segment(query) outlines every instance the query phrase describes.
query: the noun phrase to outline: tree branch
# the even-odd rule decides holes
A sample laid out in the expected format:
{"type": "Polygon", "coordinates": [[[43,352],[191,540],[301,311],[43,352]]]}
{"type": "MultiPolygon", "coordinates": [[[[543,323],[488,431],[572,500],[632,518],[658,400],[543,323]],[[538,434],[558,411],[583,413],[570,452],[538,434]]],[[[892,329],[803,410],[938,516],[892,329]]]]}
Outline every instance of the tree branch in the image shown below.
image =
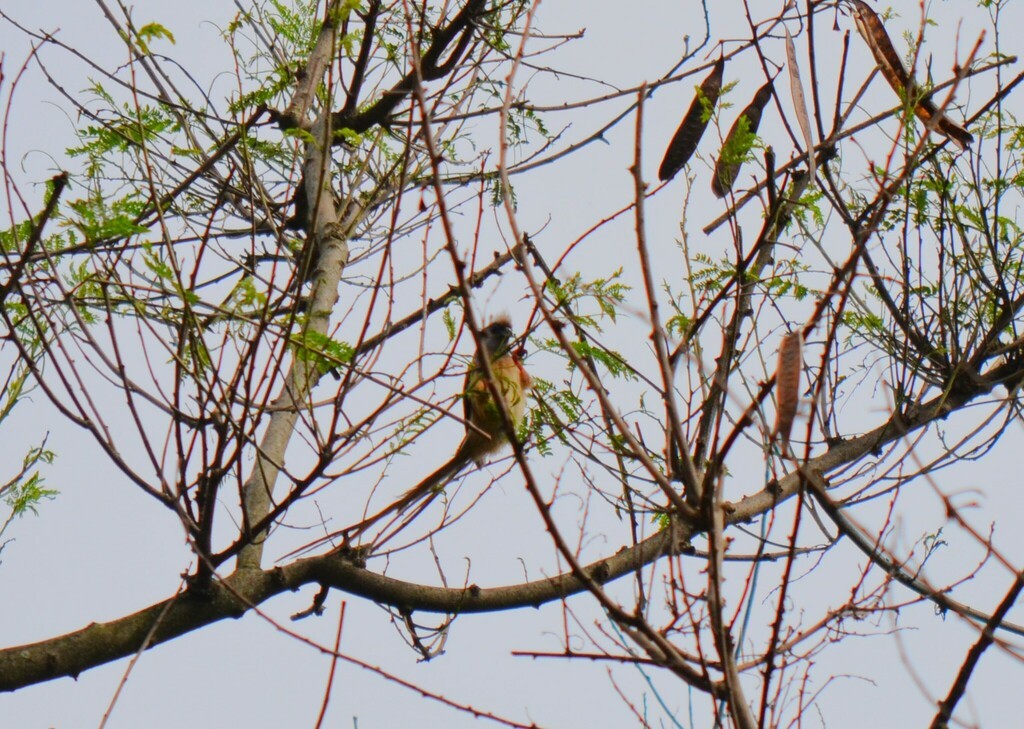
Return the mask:
{"type": "MultiPolygon", "coordinates": [[[[472,585],[462,588],[444,588],[411,583],[377,574],[336,553],[299,560],[284,567],[267,570],[244,569],[200,589],[193,588],[126,617],[33,644],[0,650],[0,691],[10,691],[63,676],[77,676],[80,672],[135,653],[151,633],[150,647],[227,618],[236,618],[282,592],[294,591],[307,584],[323,584],[386,605],[411,611],[457,614],[484,613],[538,606],[588,590],[586,581],[569,573],[527,583],[491,588],[472,585]]],[[[941,395],[892,418],[868,433],[840,443],[763,490],[725,507],[725,524],[746,523],[797,494],[806,473],[823,474],[857,460],[891,442],[945,417],[995,388],[991,384],[941,395]]],[[[632,573],[639,567],[680,551],[680,547],[706,528],[677,522],[678,536],[673,545],[667,529],[609,557],[587,565],[584,570],[590,580],[601,585],[632,573]]],[[[1023,367],[1009,364],[994,368],[988,379],[989,384],[1022,376],[1023,367]]]]}

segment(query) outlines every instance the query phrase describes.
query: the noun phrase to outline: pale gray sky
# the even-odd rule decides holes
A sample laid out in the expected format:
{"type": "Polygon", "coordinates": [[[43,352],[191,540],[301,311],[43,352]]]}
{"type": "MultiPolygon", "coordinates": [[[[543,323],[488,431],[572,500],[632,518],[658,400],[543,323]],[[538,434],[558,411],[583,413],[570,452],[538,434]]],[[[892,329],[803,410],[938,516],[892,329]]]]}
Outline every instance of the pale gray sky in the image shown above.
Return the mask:
{"type": "MultiPolygon", "coordinates": [[[[58,418],[38,392],[13,429],[4,427],[0,461],[18,457],[45,432],[59,459],[47,476],[61,496],[15,526],[0,563],[0,646],[30,642],[127,614],[171,595],[193,561],[176,518],[128,483],[99,456],[90,439],[58,418]]],[[[454,701],[542,727],[624,727],[636,724],[600,663],[515,657],[510,651],[558,651],[563,606],[457,619],[443,657],[421,665],[382,609],[362,599],[349,599],[341,651],[454,701]]],[[[106,726],[112,728],[313,727],[330,663],[316,648],[281,632],[263,617],[251,614],[195,632],[145,654],[134,669],[106,726]]],[[[850,628],[876,635],[848,640],[815,658],[819,677],[836,675],[819,700],[821,722],[829,727],[919,726],[935,713],[921,687],[942,697],[976,633],[925,604],[907,608],[899,619],[912,630],[894,632],[888,618],[850,628]]],[[[551,33],[587,29],[586,38],[553,57],[551,63],[626,87],[655,79],[672,67],[685,34],[700,35],[700,3],[661,0],[629,4],[548,0],[539,11],[540,27],[551,33]]],[[[548,240],[567,241],[632,200],[631,160],[634,122],[632,116],[587,151],[517,179],[521,224],[548,240]]],[[[529,579],[560,569],[540,520],[510,481],[506,493],[491,493],[480,505],[480,522],[490,529],[453,529],[438,545],[450,565],[465,553],[471,582],[500,585],[529,579]]],[[[327,727],[476,727],[488,724],[344,662],[336,676],[327,727]]],[[[128,665],[123,661],[0,697],[0,726],[72,729],[99,725],[128,665]]],[[[24,191],[68,163],[59,151],[74,143],[68,109],[32,65],[19,85],[7,136],[11,164],[24,191]]],[[[982,463],[967,463],[936,475],[946,492],[968,492],[978,505],[968,512],[981,531],[997,519],[1003,525],[994,541],[1020,564],[1024,541],[1008,528],[1024,517],[1015,464],[1022,433],[1014,427],[982,463]]],[[[178,41],[168,52],[217,88],[230,87],[231,69],[218,33],[237,13],[229,0],[169,3],[139,0],[134,5],[137,21],[164,23],[178,41]]],[[[63,42],[108,66],[123,61],[124,52],[96,5],[78,0],[12,1],[4,9],[25,26],[53,31],[63,42]]],[[[1013,727],[1019,715],[1020,662],[1001,650],[990,650],[972,682],[966,719],[984,727],[1013,727]]],[[[654,181],[662,153],[700,77],[659,90],[646,106],[644,171],[654,181]]],[[[634,253],[631,215],[590,238],[566,263],[595,276],[612,271],[634,253]]],[[[289,624],[287,616],[309,606],[313,588],[264,604],[265,614],[317,644],[332,645],[341,595],[332,593],[326,616],[289,624]]],[[[832,551],[823,568],[794,585],[790,609],[815,614],[834,574],[842,585],[864,560],[850,547],[832,551]]],[[[913,504],[898,512],[891,544],[905,548],[944,521],[941,505],[922,481],[913,504]]],[[[699,229],[724,209],[706,190],[707,164],[696,161],[690,228],[695,248],[716,256],[729,239],[725,229],[705,239],[699,229]]],[[[680,176],[648,203],[648,236],[669,250],[677,238],[685,184],[680,176]]],[[[963,533],[949,526],[943,536],[951,545],[927,565],[934,585],[958,578],[979,554],[963,533]]],[[[630,102],[626,99],[569,114],[544,119],[552,130],[571,123],[566,138],[582,138],[630,102]]],[[[637,670],[615,667],[615,683],[638,707],[647,704],[653,726],[671,726],[637,670]]],[[[959,595],[987,610],[1009,585],[1009,573],[987,569],[959,595]]],[[[740,108],[764,79],[752,56],[727,67],[727,79],[740,84],[729,100],[740,108]]],[[[538,101],[582,98],[599,90],[565,76],[556,84],[538,77],[530,91],[538,101]]],[[[88,75],[67,53],[45,48],[42,56],[71,94],[80,93],[88,75]]],[[[684,727],[691,695],[680,681],[653,669],[654,684],[684,727]]],[[[0,22],[0,46],[5,52],[6,92],[28,49],[20,33],[0,22]]],[[[956,27],[948,21],[930,46],[936,77],[948,72],[956,27]]],[[[589,525],[588,555],[613,552],[621,545],[614,523],[589,525]]],[[[711,37],[744,37],[748,32],[742,14],[716,12],[711,37]]],[[[773,105],[761,130],[784,161],[792,150],[773,105]]],[[[519,313],[520,283],[503,280],[486,305],[519,313]]],[[[579,595],[568,603],[585,631],[604,621],[591,598],[579,595]]],[[[887,409],[889,394],[880,386],[863,399],[864,423],[874,423],[887,409]]],[[[851,84],[866,77],[871,58],[853,36],[851,84]]],[[[765,638],[774,597],[767,594],[750,627],[751,637],[765,638]]],[[[834,67],[842,35],[824,30],[822,68],[834,67]]],[[[863,104],[875,114],[893,101],[878,80],[863,104]]],[[[435,579],[429,560],[395,566],[427,582],[435,579]]],[[[893,0],[907,27],[914,27],[918,3],[893,0]]],[[[976,19],[960,27],[960,58],[980,27],[976,19]]],[[[956,20],[961,4],[932,2],[932,13],[956,20]]],[[[644,346],[643,312],[637,312],[634,346],[644,346]]],[[[697,702],[695,726],[707,726],[706,702],[697,702]]],[[[625,580],[610,590],[628,601],[632,585],[625,580]]],[[[494,129],[479,131],[483,144],[497,146],[494,129]]],[[[767,565],[760,583],[769,586],[779,567],[767,565]]],[[[881,505],[857,513],[864,520],[880,518],[881,505]]],[[[850,166],[864,165],[860,150],[848,148],[850,166]]],[[[751,455],[750,472],[759,479],[761,462],[751,455]]],[[[700,580],[703,565],[693,560],[690,574],[700,580]]],[[[1024,610],[1016,609],[1009,619],[1024,623],[1024,610]]],[[[782,7],[763,2],[765,17],[782,7]]],[[[769,51],[782,63],[781,42],[769,51]]],[[[674,262],[658,270],[670,280],[674,262]]]]}

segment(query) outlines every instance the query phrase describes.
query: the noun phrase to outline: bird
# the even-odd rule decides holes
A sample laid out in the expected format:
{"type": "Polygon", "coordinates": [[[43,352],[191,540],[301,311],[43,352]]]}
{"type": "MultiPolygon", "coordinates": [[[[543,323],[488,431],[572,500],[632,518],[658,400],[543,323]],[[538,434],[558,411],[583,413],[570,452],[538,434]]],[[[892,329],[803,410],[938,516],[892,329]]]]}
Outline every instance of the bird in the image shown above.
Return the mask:
{"type": "Polygon", "coordinates": [[[474,366],[467,372],[463,398],[467,432],[456,454],[459,460],[469,458],[482,467],[487,456],[497,452],[508,442],[505,424],[500,407],[494,402],[486,371],[482,363],[485,358],[489,362],[498,393],[504,402],[506,412],[513,426],[518,428],[525,415],[525,397],[533,383],[522,362],[526,352],[522,345],[513,349],[516,339],[509,319],[503,316],[495,319],[481,331],[480,342],[481,346],[475,358],[474,366]]]}
{"type": "Polygon", "coordinates": [[[471,463],[481,468],[490,456],[502,450],[509,442],[508,424],[517,430],[526,415],[526,397],[534,382],[524,367],[525,347],[518,343],[508,316],[498,316],[479,331],[479,348],[465,378],[463,393],[465,435],[449,460],[378,513],[343,531],[348,541],[382,518],[393,513],[401,514],[420,501],[431,501],[455,477],[471,463]],[[493,399],[494,392],[500,396],[503,406],[493,399]],[[489,376],[484,362],[488,363],[493,380],[489,376]]]}

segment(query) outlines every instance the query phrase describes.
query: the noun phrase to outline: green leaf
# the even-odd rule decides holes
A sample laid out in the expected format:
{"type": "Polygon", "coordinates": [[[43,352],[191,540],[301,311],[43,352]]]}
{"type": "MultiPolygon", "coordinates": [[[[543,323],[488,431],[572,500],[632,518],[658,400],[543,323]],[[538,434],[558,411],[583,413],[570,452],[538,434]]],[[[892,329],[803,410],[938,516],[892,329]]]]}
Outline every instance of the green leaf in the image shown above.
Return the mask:
{"type": "Polygon", "coordinates": [[[335,369],[340,365],[350,362],[354,358],[355,351],[348,343],[336,341],[325,335],[315,332],[308,331],[303,333],[293,345],[297,358],[314,365],[321,374],[325,374],[335,369]]]}
{"type": "Polygon", "coordinates": [[[138,29],[136,33],[140,49],[148,56],[151,52],[148,47],[148,42],[156,39],[165,38],[175,45],[175,39],[173,35],[167,28],[160,24],[156,23],[149,23],[138,29]]]}

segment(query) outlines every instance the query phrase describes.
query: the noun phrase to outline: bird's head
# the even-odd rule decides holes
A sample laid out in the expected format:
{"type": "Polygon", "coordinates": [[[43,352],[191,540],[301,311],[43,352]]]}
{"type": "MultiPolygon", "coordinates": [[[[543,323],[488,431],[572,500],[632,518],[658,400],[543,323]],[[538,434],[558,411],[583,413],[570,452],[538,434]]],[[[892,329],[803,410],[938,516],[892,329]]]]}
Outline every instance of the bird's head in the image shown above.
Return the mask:
{"type": "Polygon", "coordinates": [[[482,351],[487,354],[488,359],[492,361],[508,353],[515,340],[515,336],[508,317],[500,316],[489,323],[480,331],[482,351]]]}

